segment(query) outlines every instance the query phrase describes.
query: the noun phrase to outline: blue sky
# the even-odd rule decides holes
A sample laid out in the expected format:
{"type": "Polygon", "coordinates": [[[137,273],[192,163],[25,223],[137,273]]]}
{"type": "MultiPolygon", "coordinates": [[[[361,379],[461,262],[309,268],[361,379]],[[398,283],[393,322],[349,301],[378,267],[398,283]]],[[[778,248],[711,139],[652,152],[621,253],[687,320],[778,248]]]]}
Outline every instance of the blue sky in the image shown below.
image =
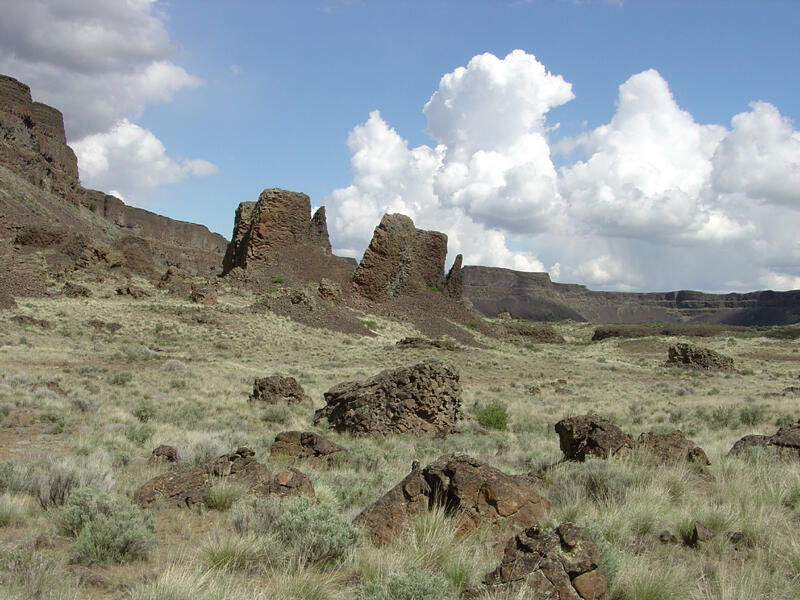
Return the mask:
{"type": "Polygon", "coordinates": [[[710,289],[800,288],[800,249],[794,231],[800,223],[800,140],[795,127],[799,118],[800,1],[571,1],[567,0],[398,2],[317,0],[271,1],[32,0],[29,4],[0,0],[9,19],[0,28],[0,70],[29,83],[35,97],[63,109],[85,184],[117,192],[126,201],[175,218],[200,222],[229,237],[237,203],[254,200],[265,186],[300,190],[329,207],[332,242],[343,254],[359,254],[384,210],[406,210],[420,226],[449,233],[452,251],[463,251],[468,262],[550,271],[557,280],[584,283],[595,289],[710,289]],[[442,105],[434,123],[422,110],[437,90],[467,116],[461,122],[442,105]],[[439,87],[442,76],[469,65],[464,82],[446,90],[439,87]],[[505,123],[519,123],[528,137],[492,137],[505,123]],[[549,85],[556,86],[539,112],[524,103],[549,85]],[[624,103],[619,87],[627,82],[630,102],[624,103]],[[105,103],[98,101],[104,90],[117,90],[105,103]],[[497,60],[469,61],[488,52],[497,60]]]}

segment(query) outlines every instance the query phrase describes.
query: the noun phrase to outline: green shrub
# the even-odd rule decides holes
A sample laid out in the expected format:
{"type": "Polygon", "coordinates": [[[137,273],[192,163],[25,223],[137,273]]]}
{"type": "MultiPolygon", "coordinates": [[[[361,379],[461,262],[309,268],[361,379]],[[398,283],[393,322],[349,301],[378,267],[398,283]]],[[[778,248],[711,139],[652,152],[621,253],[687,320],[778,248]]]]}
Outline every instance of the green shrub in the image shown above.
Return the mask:
{"type": "Polygon", "coordinates": [[[763,423],[766,411],[764,406],[752,404],[741,408],[739,412],[739,419],[742,424],[746,426],[754,426],[763,423]]]}
{"type": "Polygon", "coordinates": [[[284,283],[284,279],[281,277],[272,277],[270,281],[274,284],[280,285],[284,283]]]}
{"type": "Polygon", "coordinates": [[[132,382],[133,376],[130,372],[126,371],[122,371],[112,375],[108,380],[109,384],[122,386],[132,382]]]}
{"type": "Polygon", "coordinates": [[[737,421],[735,408],[731,406],[722,406],[722,405],[713,408],[710,415],[710,427],[714,429],[719,429],[736,426],[737,421]]]}
{"type": "Polygon", "coordinates": [[[237,500],[241,498],[246,492],[246,488],[241,484],[235,482],[231,482],[221,479],[213,484],[210,489],[208,499],[206,503],[209,509],[223,512],[229,510],[237,500]]]}
{"type": "Polygon", "coordinates": [[[370,581],[361,588],[360,598],[364,600],[437,600],[454,597],[446,578],[440,574],[428,572],[424,568],[391,573],[383,579],[370,581]]]}
{"type": "Polygon", "coordinates": [[[228,536],[213,535],[202,548],[202,553],[207,564],[212,568],[253,572],[267,567],[282,555],[279,547],[273,537],[252,534],[243,536],[232,535],[228,536]]]}
{"type": "Polygon", "coordinates": [[[84,487],[74,491],[65,506],[58,511],[56,520],[59,531],[64,535],[76,538],[71,553],[71,560],[76,563],[85,564],[110,562],[123,563],[147,558],[155,543],[154,531],[155,527],[152,516],[126,500],[115,499],[100,491],[89,487],[84,487]]]}
{"type": "Polygon", "coordinates": [[[509,415],[505,406],[498,403],[493,403],[483,407],[477,408],[475,412],[477,421],[484,427],[497,430],[506,430],[508,425],[509,415]]]}
{"type": "Polygon", "coordinates": [[[314,504],[308,498],[302,497],[295,499],[278,500],[257,498],[235,512],[232,518],[234,529],[241,534],[272,534],[281,542],[290,546],[307,561],[315,563],[330,564],[341,562],[360,538],[360,530],[336,513],[333,507],[327,504],[314,504]]]}
{"type": "Polygon", "coordinates": [[[156,407],[149,399],[143,399],[138,402],[132,413],[140,422],[145,423],[153,419],[156,415],[156,407]]]}
{"type": "Polygon", "coordinates": [[[125,437],[131,442],[141,446],[145,442],[152,437],[155,432],[155,428],[152,424],[140,422],[128,425],[125,429],[125,437]]]}

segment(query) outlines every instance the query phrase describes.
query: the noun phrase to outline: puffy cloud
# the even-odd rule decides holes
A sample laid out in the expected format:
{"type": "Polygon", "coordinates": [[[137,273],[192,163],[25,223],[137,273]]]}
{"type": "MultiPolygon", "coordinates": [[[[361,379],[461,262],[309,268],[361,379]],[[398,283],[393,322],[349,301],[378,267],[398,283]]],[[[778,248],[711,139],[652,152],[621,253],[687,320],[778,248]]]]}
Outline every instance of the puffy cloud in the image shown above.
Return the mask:
{"type": "Polygon", "coordinates": [[[217,167],[205,160],[195,159],[177,161],[169,157],[161,141],[149,131],[124,119],[108,132],[90,135],[72,145],[78,157],[82,181],[85,186],[108,191],[120,197],[128,203],[141,206],[149,203],[153,191],[162,185],[176,183],[190,176],[208,176],[218,172],[217,167]]]}
{"type": "Polygon", "coordinates": [[[57,107],[64,112],[68,137],[72,139],[107,130],[121,119],[138,116],[148,102],[169,102],[179,90],[200,85],[202,81],[169,60],[175,51],[162,21],[156,11],[157,3],[153,0],[27,0],[23,2],[5,3],[0,28],[0,47],[4,55],[0,60],[0,71],[17,77],[31,86],[37,99],[57,107]]]}
{"type": "Polygon", "coordinates": [[[421,226],[447,232],[452,251],[464,253],[466,263],[502,266],[524,270],[544,270],[544,260],[558,276],[606,289],[662,289],[689,287],[711,290],[796,287],[800,271],[800,244],[796,235],[800,200],[800,135],[776,107],[764,102],[752,103],[751,110],[732,117],[731,126],[700,124],[676,103],[667,83],[655,69],[635,74],[620,86],[617,109],[611,121],[575,139],[550,141],[556,125],[547,124],[547,112],[573,98],[570,84],[523,51],[514,51],[503,59],[483,53],[444,77],[423,110],[428,120],[427,131],[438,144],[413,148],[374,111],[365,124],[356,126],[347,140],[352,154],[353,183],[325,198],[332,212],[334,240],[355,257],[364,247],[383,212],[405,212],[421,226]],[[550,157],[551,149],[582,150],[585,157],[556,171],[550,157]]]}

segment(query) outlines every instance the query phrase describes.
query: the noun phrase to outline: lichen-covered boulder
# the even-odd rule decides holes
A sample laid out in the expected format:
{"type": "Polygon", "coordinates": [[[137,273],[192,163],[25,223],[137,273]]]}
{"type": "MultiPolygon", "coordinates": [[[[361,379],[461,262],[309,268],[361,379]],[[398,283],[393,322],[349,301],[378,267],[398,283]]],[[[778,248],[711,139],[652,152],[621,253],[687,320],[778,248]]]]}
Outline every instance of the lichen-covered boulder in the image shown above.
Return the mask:
{"type": "Polygon", "coordinates": [[[637,441],[637,447],[645,449],[654,454],[663,465],[674,465],[682,463],[687,463],[693,466],[703,477],[712,478],[711,472],[707,469],[710,462],[704,450],[695,444],[680,431],[676,430],[668,433],[645,432],[640,435],[637,441]]]}
{"type": "Polygon", "coordinates": [[[668,354],[667,365],[694,368],[706,370],[733,370],[735,361],[731,358],[709,349],[685,343],[679,343],[671,346],[668,350],[668,354]]]}
{"type": "Polygon", "coordinates": [[[528,527],[550,510],[550,502],[538,494],[525,477],[509,475],[481,461],[466,455],[444,455],[421,470],[416,463],[409,474],[399,483],[357,516],[354,522],[364,527],[376,543],[388,543],[404,531],[415,516],[439,505],[455,519],[458,535],[464,535],[482,525],[528,527]]]}
{"type": "Polygon", "coordinates": [[[326,417],[331,429],[356,435],[384,435],[392,433],[443,434],[452,433],[461,414],[461,388],[459,374],[455,368],[440,361],[428,361],[412,366],[384,371],[366,381],[350,381],[338,384],[324,394],[326,406],[316,411],[314,418],[315,423],[326,417]]]}
{"type": "Polygon", "coordinates": [[[770,436],[764,435],[748,435],[741,438],[733,445],[728,454],[730,456],[738,456],[746,453],[748,448],[755,447],[768,448],[774,450],[777,456],[783,459],[800,462],[800,420],[792,425],[781,427],[777,432],[770,436]]]}
{"type": "Polygon", "coordinates": [[[289,404],[293,404],[311,400],[302,387],[293,377],[277,375],[267,377],[254,379],[253,390],[249,397],[249,402],[258,401],[273,404],[283,401],[289,404]]]}
{"type": "Polygon", "coordinates": [[[518,591],[523,586],[537,598],[557,600],[599,600],[605,598],[608,585],[607,579],[599,567],[600,555],[596,544],[584,534],[582,530],[572,523],[564,522],[551,532],[535,524],[507,541],[503,558],[496,569],[487,575],[483,581],[485,588],[472,591],[466,595],[474,597],[487,589],[502,591],[518,591]]]}
{"type": "Polygon", "coordinates": [[[606,419],[597,415],[581,415],[564,419],[555,424],[555,429],[559,437],[560,447],[566,460],[583,462],[587,456],[605,459],[615,456],[623,456],[633,449],[634,443],[633,438],[618,427],[606,419]]]}
{"type": "Polygon", "coordinates": [[[346,449],[341,446],[318,434],[313,432],[288,431],[278,433],[270,449],[270,456],[276,456],[285,455],[299,462],[314,464],[333,461],[338,457],[346,455],[346,449]]]}

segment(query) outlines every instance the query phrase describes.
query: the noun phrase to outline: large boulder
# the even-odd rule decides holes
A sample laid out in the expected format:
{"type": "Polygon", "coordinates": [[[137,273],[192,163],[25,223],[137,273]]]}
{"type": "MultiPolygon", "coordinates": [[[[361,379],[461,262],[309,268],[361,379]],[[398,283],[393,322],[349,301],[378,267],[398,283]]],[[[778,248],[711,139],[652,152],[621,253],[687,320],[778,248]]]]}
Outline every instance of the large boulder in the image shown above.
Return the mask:
{"type": "Polygon", "coordinates": [[[608,582],[599,565],[600,557],[597,545],[572,523],[564,522],[551,532],[535,524],[507,541],[503,558],[496,569],[487,575],[483,581],[486,588],[472,591],[466,595],[474,597],[487,589],[495,591],[516,592],[523,587],[537,598],[560,600],[599,600],[606,597],[608,582]]]}
{"type": "Polygon", "coordinates": [[[784,459],[795,461],[800,461],[800,420],[796,423],[789,426],[781,427],[777,432],[770,436],[764,435],[748,435],[741,438],[733,445],[728,454],[730,456],[737,456],[746,453],[748,448],[753,447],[770,448],[774,450],[778,456],[784,459]]]}
{"type": "Polygon", "coordinates": [[[415,516],[440,505],[455,520],[458,534],[463,535],[483,525],[505,527],[511,525],[522,528],[530,526],[550,510],[550,502],[538,494],[525,477],[509,475],[492,466],[466,455],[444,455],[421,470],[415,461],[411,471],[403,480],[358,515],[353,522],[364,527],[376,543],[388,543],[404,532],[415,516]]]}
{"type": "Polygon", "coordinates": [[[220,456],[199,467],[186,471],[172,471],[153,478],[140,487],[134,496],[134,502],[142,508],[149,508],[163,503],[170,506],[185,507],[208,503],[212,486],[222,479],[240,484],[250,493],[265,496],[276,494],[281,496],[301,493],[314,497],[313,488],[305,475],[293,469],[279,473],[273,481],[268,467],[257,461],[251,448],[242,447],[231,453],[220,456]]]}
{"type": "Polygon", "coordinates": [[[226,274],[236,267],[246,268],[254,264],[268,264],[275,261],[281,252],[289,248],[303,247],[312,248],[329,255],[331,251],[324,208],[320,208],[312,218],[310,198],[305,194],[275,188],[263,190],[257,202],[245,202],[240,204],[236,211],[233,233],[223,261],[223,274],[226,274]]]}
{"type": "Polygon", "coordinates": [[[346,449],[341,446],[318,434],[313,432],[287,431],[278,433],[270,449],[270,456],[286,455],[296,461],[314,464],[334,461],[338,457],[346,455],[346,449]]]}
{"type": "Polygon", "coordinates": [[[677,366],[707,370],[715,369],[722,370],[733,370],[735,361],[731,358],[709,349],[685,343],[680,343],[669,346],[667,364],[671,366],[677,366]]]}
{"type": "Polygon", "coordinates": [[[393,433],[436,434],[444,435],[452,432],[461,414],[461,389],[458,370],[440,361],[428,361],[411,366],[384,371],[365,381],[350,381],[341,383],[328,390],[324,395],[326,406],[316,411],[314,418],[315,423],[326,417],[331,429],[356,435],[387,434],[393,433]]]}
{"type": "Polygon", "coordinates": [[[587,456],[605,459],[618,455],[623,456],[633,449],[634,445],[633,438],[618,427],[606,419],[597,415],[582,415],[563,419],[554,425],[559,438],[560,447],[566,460],[570,460],[583,462],[587,456]]]}
{"type": "Polygon", "coordinates": [[[637,447],[646,449],[655,455],[661,464],[672,465],[687,463],[696,468],[701,475],[711,478],[711,474],[707,467],[710,463],[705,451],[678,430],[667,433],[647,432],[640,435],[637,441],[637,447]]]}
{"type": "MultiPolygon", "coordinates": [[[[410,218],[401,214],[385,214],[375,230],[371,241],[354,275],[353,281],[358,291],[369,299],[380,301],[400,296],[412,296],[428,289],[445,290],[447,285],[444,270],[447,247],[447,236],[441,232],[418,230],[410,218]]],[[[456,291],[460,268],[457,275],[453,275],[451,288],[456,291]]]]}
{"type": "Polygon", "coordinates": [[[249,402],[257,401],[275,404],[280,401],[284,401],[289,404],[293,404],[311,400],[302,387],[292,376],[273,375],[268,377],[258,378],[254,380],[253,390],[249,397],[249,402]]]}

